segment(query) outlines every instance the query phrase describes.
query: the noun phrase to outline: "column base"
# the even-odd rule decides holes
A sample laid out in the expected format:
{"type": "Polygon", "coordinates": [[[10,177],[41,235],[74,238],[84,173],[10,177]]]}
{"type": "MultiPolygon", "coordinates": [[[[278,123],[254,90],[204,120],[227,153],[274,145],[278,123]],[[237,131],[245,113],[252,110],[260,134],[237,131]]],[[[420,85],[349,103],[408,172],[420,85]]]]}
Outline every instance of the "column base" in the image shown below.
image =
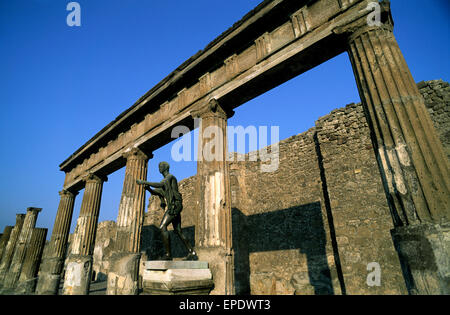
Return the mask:
{"type": "Polygon", "coordinates": [[[61,280],[61,275],[41,272],[39,275],[36,290],[36,294],[39,295],[57,295],[58,293],[61,280]]]}
{"type": "Polygon", "coordinates": [[[69,258],[65,275],[63,291],[63,295],[88,295],[89,292],[92,269],[93,258],[90,256],[70,255],[69,258]]]}
{"type": "Polygon", "coordinates": [[[203,261],[147,261],[144,263],[143,284],[143,293],[150,295],[208,295],[214,287],[214,283],[212,279],[212,273],[208,267],[208,263],[203,261]]]}
{"type": "Polygon", "coordinates": [[[18,279],[20,275],[20,270],[21,266],[15,265],[13,267],[13,264],[10,268],[10,269],[6,274],[4,280],[3,288],[6,289],[14,290],[15,287],[18,279]]]}
{"type": "Polygon", "coordinates": [[[43,258],[40,267],[36,289],[36,294],[41,295],[57,295],[58,293],[61,280],[61,271],[63,270],[64,262],[64,258],[52,257],[43,258]]]}
{"type": "Polygon", "coordinates": [[[450,294],[450,223],[441,225],[433,224],[424,224],[394,228],[391,232],[394,243],[400,259],[405,280],[409,293],[415,295],[446,295],[450,294]]]}
{"type": "MultiPolygon", "coordinates": [[[[229,259],[231,257],[227,257],[227,253],[225,249],[221,247],[197,247],[196,251],[200,261],[206,261],[209,263],[209,267],[212,273],[214,281],[214,287],[212,291],[211,290],[211,295],[228,295],[234,293],[227,293],[226,283],[227,283],[227,264],[227,258],[229,259]]],[[[234,275],[228,275],[228,277],[232,277],[234,275]]]]}
{"type": "Polygon", "coordinates": [[[140,254],[134,253],[116,253],[111,256],[109,260],[110,268],[108,272],[107,286],[106,295],[137,295],[139,292],[139,268],[140,254]]]}
{"type": "Polygon", "coordinates": [[[16,287],[14,291],[15,291],[15,294],[20,295],[29,295],[34,294],[36,287],[38,279],[36,276],[35,278],[24,280],[18,282],[16,287]]]}

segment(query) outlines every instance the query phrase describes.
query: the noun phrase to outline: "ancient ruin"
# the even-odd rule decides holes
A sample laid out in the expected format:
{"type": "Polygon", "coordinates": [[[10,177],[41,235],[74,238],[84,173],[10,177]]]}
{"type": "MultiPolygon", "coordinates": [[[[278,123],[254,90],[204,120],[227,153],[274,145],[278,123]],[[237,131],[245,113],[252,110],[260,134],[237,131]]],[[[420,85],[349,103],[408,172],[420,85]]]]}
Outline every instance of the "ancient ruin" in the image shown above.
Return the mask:
{"type": "MultiPolygon", "coordinates": [[[[389,1],[381,1],[381,24],[368,23],[370,0],[266,0],[160,82],[61,164],[60,168],[66,175],[52,235],[40,265],[36,294],[88,294],[92,279],[107,280],[106,294],[140,294],[143,285],[144,272],[157,267],[145,267],[145,262],[159,256],[162,246],[156,229],[162,216],[156,197],[149,200],[150,211],[145,214],[145,189],[136,180],[147,180],[148,163],[152,164],[152,152],[172,141],[171,132],[174,127],[186,126],[191,130],[197,127],[194,121],[200,117],[197,175],[179,182],[185,216],[182,228],[195,248],[200,261],[209,263],[200,269],[206,277],[211,270],[213,288],[205,282],[204,294],[448,294],[450,285],[449,238],[450,225],[449,126],[449,84],[439,81],[415,83],[394,36],[389,1]],[[227,122],[236,107],[343,52],[349,55],[362,103],[349,105],[317,120],[315,128],[270,147],[279,156],[279,169],[273,172],[260,172],[261,160],[241,162],[227,159],[227,122]],[[97,224],[102,190],[109,174],[126,167],[123,189],[116,222],[97,224]],[[69,243],[69,232],[76,194],[85,188],[76,229],[69,243]],[[210,127],[217,131],[213,159],[204,158],[209,136],[203,131],[210,127]],[[372,268],[382,269],[382,283],[372,285],[368,276],[372,268]]],[[[26,250],[25,243],[33,243],[32,218],[18,216],[16,227],[5,229],[1,242],[0,282],[10,289],[23,279],[31,279],[30,267],[24,268],[28,251],[33,258],[40,249],[26,250]]],[[[180,246],[178,252],[180,257],[186,254],[180,246]]]]}

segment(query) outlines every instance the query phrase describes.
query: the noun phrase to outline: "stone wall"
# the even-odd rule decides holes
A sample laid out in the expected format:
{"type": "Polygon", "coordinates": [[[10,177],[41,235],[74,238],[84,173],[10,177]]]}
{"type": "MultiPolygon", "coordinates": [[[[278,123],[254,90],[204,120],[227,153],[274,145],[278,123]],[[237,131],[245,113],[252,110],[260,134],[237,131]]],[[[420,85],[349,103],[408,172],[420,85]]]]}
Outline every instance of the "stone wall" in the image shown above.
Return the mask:
{"type": "MultiPolygon", "coordinates": [[[[390,232],[393,226],[367,124],[361,104],[350,104],[318,119],[315,127],[303,133],[281,141],[279,145],[279,168],[274,172],[261,172],[261,161],[249,162],[249,154],[244,156],[245,162],[231,162],[230,169],[232,195],[233,243],[235,262],[236,294],[407,294],[397,252],[394,248],[390,232]],[[368,268],[370,262],[380,266],[381,286],[369,286],[366,279],[374,269],[368,268]]],[[[449,84],[440,80],[419,83],[419,87],[446,151],[450,155],[449,84]]],[[[150,197],[141,238],[142,260],[157,258],[163,252],[158,227],[163,214],[159,206],[159,199],[150,197]]],[[[194,245],[197,202],[195,195],[196,176],[181,180],[179,185],[183,198],[182,231],[194,245]]],[[[107,271],[108,248],[112,242],[115,234],[115,222],[108,221],[99,224],[94,255],[94,270],[99,281],[107,271]]],[[[178,259],[188,254],[172,232],[173,256],[178,259]]]]}
{"type": "Polygon", "coordinates": [[[425,103],[437,130],[439,136],[444,146],[444,149],[450,160],[450,87],[449,83],[439,80],[434,80],[423,82],[418,83],[419,89],[425,100],[425,103]]]}
{"type": "Polygon", "coordinates": [[[399,294],[406,293],[405,285],[402,274],[399,260],[390,235],[390,230],[394,228],[387,203],[377,162],[372,144],[368,127],[361,104],[351,104],[343,108],[335,110],[330,114],[319,119],[316,124],[319,163],[322,170],[322,180],[329,199],[328,214],[333,223],[335,247],[338,251],[344,285],[347,294],[399,294]],[[367,286],[368,267],[369,263],[376,263],[380,266],[381,274],[381,286],[367,286]]]}

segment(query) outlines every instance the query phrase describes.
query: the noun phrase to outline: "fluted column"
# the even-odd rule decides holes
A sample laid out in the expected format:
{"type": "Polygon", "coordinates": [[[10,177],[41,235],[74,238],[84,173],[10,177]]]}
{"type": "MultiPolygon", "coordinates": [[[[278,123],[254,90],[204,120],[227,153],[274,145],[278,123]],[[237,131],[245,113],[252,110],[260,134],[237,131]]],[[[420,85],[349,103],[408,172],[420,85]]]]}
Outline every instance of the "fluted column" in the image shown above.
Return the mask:
{"type": "Polygon", "coordinates": [[[145,210],[145,191],[144,186],[136,184],[136,180],[147,180],[148,160],[151,157],[137,148],[133,148],[124,153],[124,158],[126,158],[126,167],[122,195],[119,207],[119,211],[116,224],[117,228],[115,240],[115,254],[111,257],[107,285],[107,294],[112,295],[134,295],[138,293],[138,273],[140,254],[140,240],[145,210]]]}
{"type": "Polygon", "coordinates": [[[85,179],[85,188],[80,213],[74,235],[65,276],[63,294],[68,295],[87,295],[89,291],[92,268],[92,258],[97,227],[102,192],[103,182],[107,180],[94,174],[89,174],[85,179]]]}
{"type": "Polygon", "coordinates": [[[196,227],[196,247],[199,258],[209,261],[214,278],[215,286],[212,294],[234,294],[234,275],[231,214],[231,191],[229,175],[229,166],[227,160],[227,119],[232,116],[232,111],[225,111],[216,100],[212,99],[206,106],[191,113],[196,118],[200,118],[197,172],[197,185],[199,208],[196,227]]]}
{"type": "Polygon", "coordinates": [[[11,226],[6,226],[3,233],[2,234],[0,240],[0,263],[2,258],[2,257],[5,250],[8,242],[11,235],[12,229],[15,227],[11,226]]]}
{"type": "Polygon", "coordinates": [[[378,27],[363,26],[350,36],[348,52],[353,66],[357,83],[374,139],[379,163],[396,225],[413,225],[422,222],[444,223],[450,221],[450,178],[448,161],[419,91],[411,74],[393,33],[391,19],[378,27]]]}
{"type": "Polygon", "coordinates": [[[23,265],[18,282],[16,292],[22,294],[30,294],[34,292],[36,286],[38,273],[42,255],[45,244],[48,229],[44,228],[34,228],[31,235],[29,244],[27,248],[24,260],[23,265]]]}
{"type": "Polygon", "coordinates": [[[78,192],[74,193],[64,189],[59,192],[60,197],[60,201],[57,212],[46,257],[43,257],[41,270],[36,290],[36,294],[45,294],[56,295],[58,292],[61,276],[63,269],[71,223],[73,214],[75,198],[78,192]]]}
{"type": "Polygon", "coordinates": [[[4,281],[4,286],[8,288],[14,288],[17,281],[20,275],[24,260],[27,248],[30,242],[32,232],[36,224],[38,213],[43,209],[39,208],[29,207],[27,210],[21,231],[19,236],[11,263],[10,267],[4,281]]]}
{"type": "MultiPolygon", "coordinates": [[[[450,216],[450,184],[449,163],[418,88],[412,76],[393,33],[393,24],[388,1],[380,2],[382,22],[380,26],[371,25],[364,19],[352,23],[347,29],[348,35],[348,51],[372,136],[378,162],[395,227],[392,233],[395,245],[401,259],[407,285],[410,292],[424,294],[446,294],[450,292],[448,288],[450,269],[448,262],[448,249],[450,245],[448,235],[450,216]]],[[[346,31],[344,26],[340,31],[346,31]]]]}
{"type": "Polygon", "coordinates": [[[4,285],[5,276],[10,267],[13,257],[17,242],[22,229],[26,214],[16,214],[16,223],[14,227],[11,232],[11,234],[4,252],[0,265],[0,285],[4,285]]]}

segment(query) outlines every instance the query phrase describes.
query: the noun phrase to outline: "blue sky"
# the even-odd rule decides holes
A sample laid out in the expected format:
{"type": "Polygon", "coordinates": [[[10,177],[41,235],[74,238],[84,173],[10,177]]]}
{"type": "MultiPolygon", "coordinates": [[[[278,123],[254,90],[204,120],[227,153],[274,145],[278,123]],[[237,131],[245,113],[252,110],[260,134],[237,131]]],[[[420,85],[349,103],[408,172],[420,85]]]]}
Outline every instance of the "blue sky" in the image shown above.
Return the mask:
{"type": "MultiPolygon", "coordinates": [[[[43,207],[36,226],[49,228],[50,237],[59,201],[58,191],[62,189],[65,174],[59,170],[59,164],[178,66],[219,35],[262,1],[258,0],[231,0],[227,1],[205,0],[186,1],[176,0],[155,1],[143,0],[81,0],[81,27],[69,27],[66,23],[68,0],[0,0],[0,171],[0,234],[6,225],[15,225],[15,213],[25,213],[27,206],[43,207]]],[[[280,140],[305,131],[314,125],[315,120],[334,109],[360,100],[347,54],[343,54],[239,107],[234,117],[229,120],[231,125],[280,126],[280,140]]],[[[416,81],[438,79],[449,81],[450,23],[450,5],[448,0],[393,0],[391,4],[395,25],[395,35],[416,81]]],[[[121,195],[124,173],[122,169],[110,175],[104,187],[99,221],[116,219],[121,195]]],[[[156,165],[162,160],[170,161],[170,144],[154,152],[154,158],[149,165],[149,180],[161,180],[156,165]]],[[[194,175],[196,171],[196,162],[173,162],[171,170],[179,179],[194,175]]],[[[71,233],[74,228],[81,204],[83,190],[76,200],[71,233]]]]}

